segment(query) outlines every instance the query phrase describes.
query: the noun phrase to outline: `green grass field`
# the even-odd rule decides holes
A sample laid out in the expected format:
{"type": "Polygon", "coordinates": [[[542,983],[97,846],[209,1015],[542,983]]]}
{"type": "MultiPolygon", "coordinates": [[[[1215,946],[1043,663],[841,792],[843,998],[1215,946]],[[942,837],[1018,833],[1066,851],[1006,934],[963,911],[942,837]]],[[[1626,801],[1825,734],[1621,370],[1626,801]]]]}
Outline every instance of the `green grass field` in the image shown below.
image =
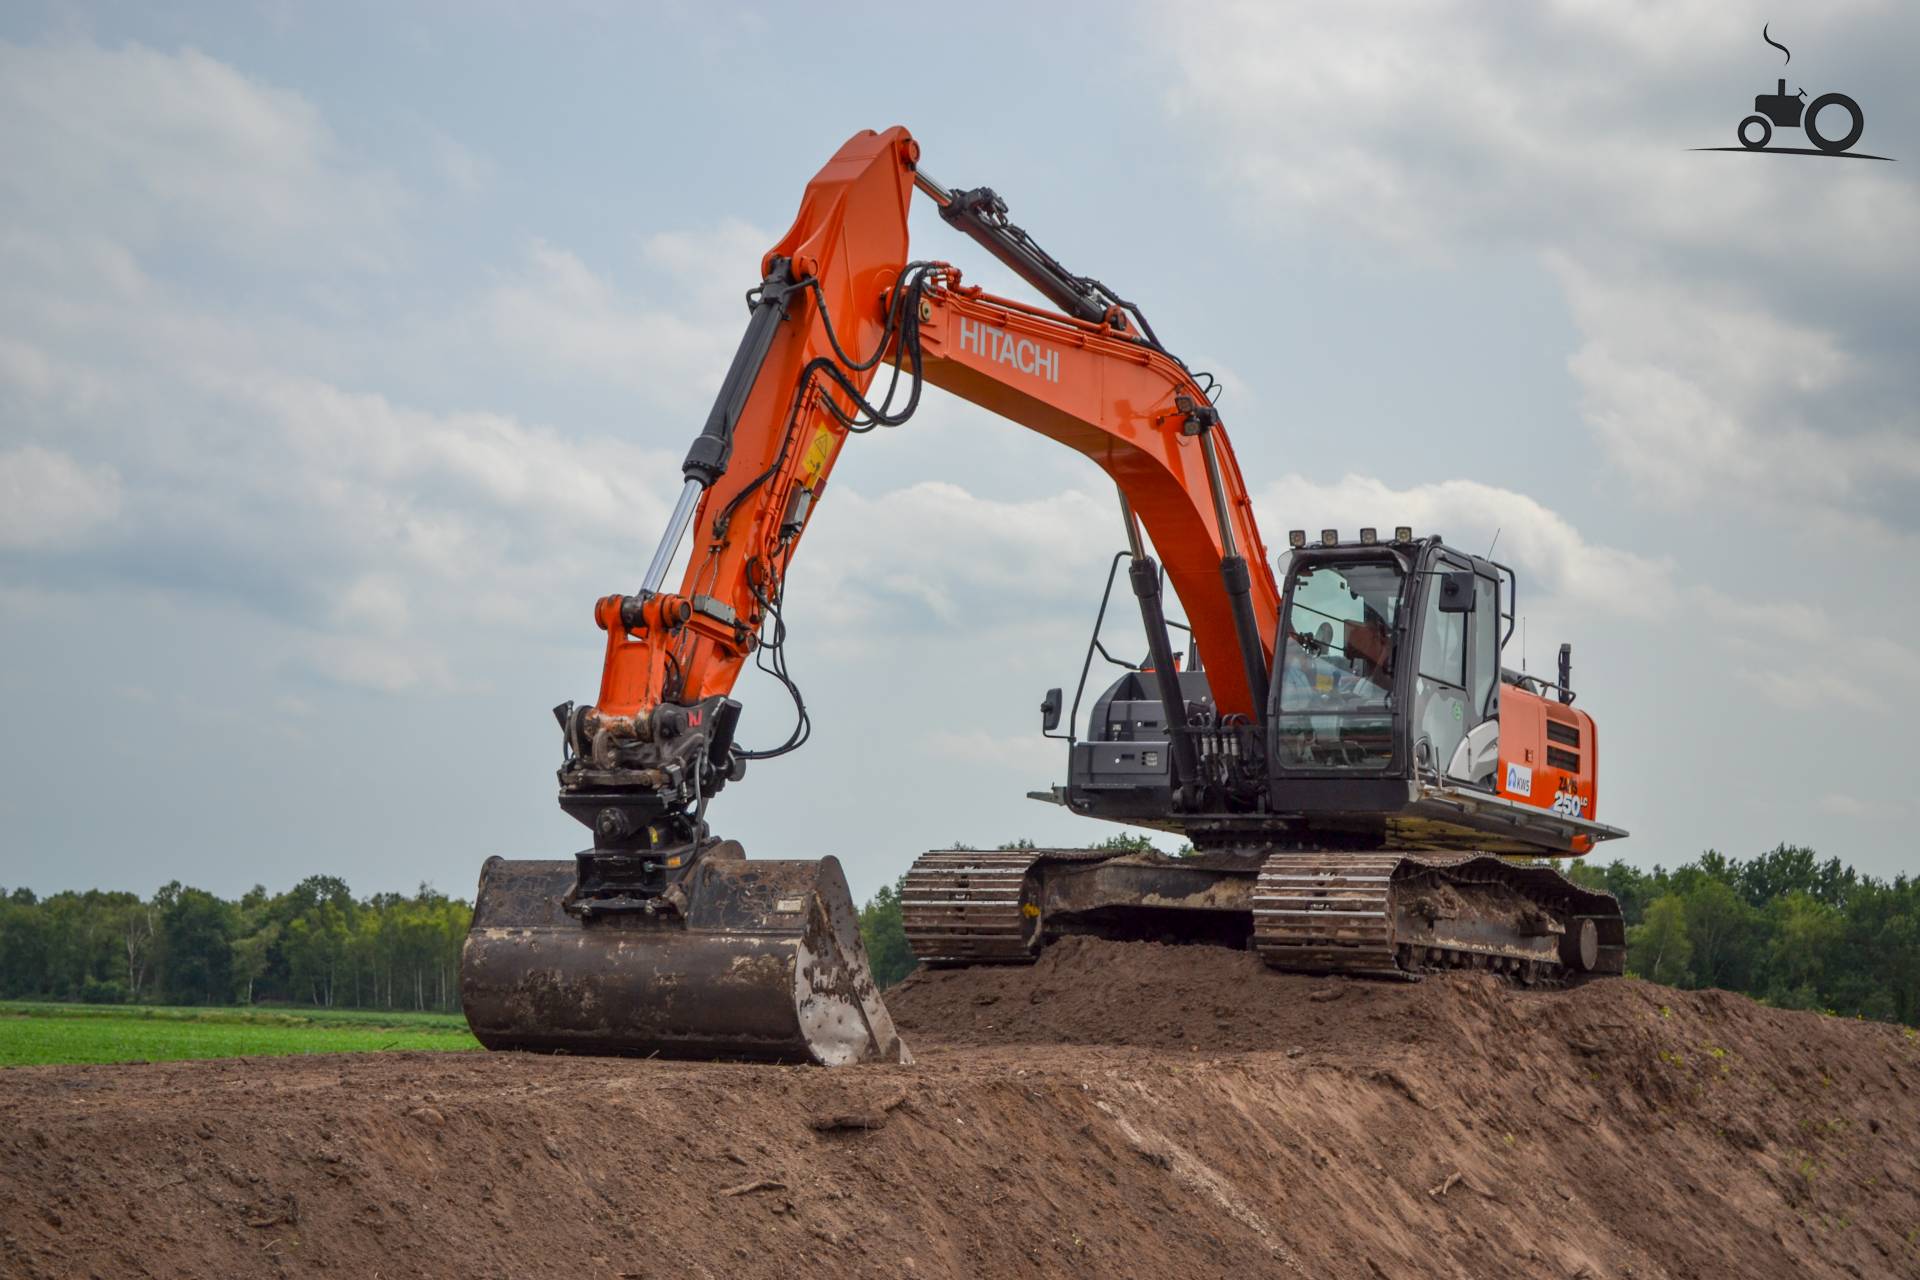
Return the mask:
{"type": "Polygon", "coordinates": [[[36,1064],[75,1064],[394,1050],[471,1050],[479,1047],[459,1014],[334,1010],[301,1011],[255,1008],[210,1008],[71,1004],[0,1001],[0,1067],[36,1064]]]}

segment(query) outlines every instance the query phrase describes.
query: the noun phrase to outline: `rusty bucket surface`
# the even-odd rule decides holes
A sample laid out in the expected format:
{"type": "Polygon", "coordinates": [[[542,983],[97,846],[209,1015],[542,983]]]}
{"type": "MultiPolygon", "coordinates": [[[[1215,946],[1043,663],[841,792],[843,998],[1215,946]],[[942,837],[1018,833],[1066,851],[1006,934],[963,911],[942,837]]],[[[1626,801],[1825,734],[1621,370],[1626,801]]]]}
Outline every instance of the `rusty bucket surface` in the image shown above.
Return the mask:
{"type": "Polygon", "coordinates": [[[511,860],[495,857],[483,866],[472,927],[462,950],[462,1001],[472,1031],[486,1048],[839,1065],[864,1061],[909,1061],[870,973],[846,881],[836,858],[813,861],[702,859],[681,882],[688,898],[684,915],[625,912],[581,921],[562,906],[576,876],[573,860],[511,860]]]}

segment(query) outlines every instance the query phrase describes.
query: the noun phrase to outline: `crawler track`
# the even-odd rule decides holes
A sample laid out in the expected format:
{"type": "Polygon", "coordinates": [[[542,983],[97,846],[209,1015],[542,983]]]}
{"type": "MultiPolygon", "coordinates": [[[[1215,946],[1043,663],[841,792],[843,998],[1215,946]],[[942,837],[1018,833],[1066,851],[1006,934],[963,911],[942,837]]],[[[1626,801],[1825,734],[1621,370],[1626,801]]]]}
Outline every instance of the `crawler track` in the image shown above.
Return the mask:
{"type": "Polygon", "coordinates": [[[1397,962],[1392,913],[1392,879],[1405,857],[1398,854],[1288,853],[1270,856],[1260,869],[1254,899],[1254,947],[1270,967],[1291,971],[1385,977],[1407,977],[1397,962]]]}
{"type": "Polygon", "coordinates": [[[957,850],[929,853],[915,861],[904,880],[902,892],[903,923],[915,956],[931,966],[1031,962],[1033,954],[1022,906],[1030,900],[1025,877],[1038,858],[1034,853],[957,850]]]}
{"type": "Polygon", "coordinates": [[[1036,960],[1041,944],[1035,868],[1043,863],[1107,861],[1119,855],[1104,851],[1047,849],[1004,851],[951,850],[930,852],[915,860],[905,878],[902,895],[903,923],[912,950],[923,963],[937,967],[1003,963],[1026,964],[1036,960]]]}
{"type": "Polygon", "coordinates": [[[1481,854],[1370,854],[1305,852],[1272,854],[1261,868],[1254,898],[1254,947],[1271,967],[1288,971],[1413,979],[1430,970],[1482,968],[1528,983],[1559,983],[1587,976],[1620,974],[1624,966],[1624,923],[1616,901],[1608,895],[1584,889],[1551,868],[1519,865],[1481,854]]]}
{"type": "Polygon", "coordinates": [[[1033,963],[1046,942],[1073,932],[1113,937],[1164,935],[1165,940],[1218,941],[1222,918],[1251,916],[1247,943],[1272,969],[1414,981],[1427,972],[1471,967],[1501,974],[1526,985],[1554,985],[1624,970],[1624,922],[1612,897],[1581,888],[1552,868],[1522,865],[1478,853],[1312,851],[1251,855],[1244,860],[1162,860],[1145,866],[1178,866],[1191,874],[1213,874],[1226,893],[1206,893],[1204,905],[1169,900],[1163,879],[1142,876],[1137,911],[1123,895],[1117,912],[1110,892],[1095,915],[1068,882],[1092,862],[1141,867],[1139,856],[1083,850],[947,851],[928,853],[914,863],[905,880],[902,902],[905,929],[915,955],[931,967],[1033,963]],[[1152,919],[1151,933],[1127,931],[1152,919]]]}

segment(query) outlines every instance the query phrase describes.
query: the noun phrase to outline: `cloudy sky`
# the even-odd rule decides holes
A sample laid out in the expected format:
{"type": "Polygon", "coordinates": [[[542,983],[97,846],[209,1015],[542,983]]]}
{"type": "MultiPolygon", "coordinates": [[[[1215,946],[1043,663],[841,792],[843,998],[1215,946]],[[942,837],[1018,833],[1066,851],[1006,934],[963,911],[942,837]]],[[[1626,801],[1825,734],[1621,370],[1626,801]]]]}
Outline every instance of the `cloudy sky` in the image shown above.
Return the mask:
{"type": "MultiPolygon", "coordinates": [[[[1905,770],[1920,706],[1920,75],[1920,10],[1894,3],[1702,3],[967,5],[909,21],[900,6],[582,5],[5,6],[0,33],[0,885],[151,889],[174,877],[223,892],[333,872],[364,892],[430,883],[465,894],[487,854],[565,856],[585,840],[554,806],[555,702],[592,697],[602,648],[591,601],[636,585],[744,317],[740,298],[811,174],[854,130],[906,123],[941,182],[994,185],[1050,250],[1140,301],[1169,345],[1226,382],[1221,408],[1268,531],[1408,523],[1517,565],[1532,668],[1572,640],[1581,699],[1602,725],[1601,817],[1635,832],[1620,853],[1643,864],[1803,841],[1881,875],[1915,871],[1920,793],[1905,770]],[[1712,152],[1779,74],[1795,89],[1851,93],[1868,117],[1860,148],[1898,163],[1712,152]]],[[[840,855],[862,897],[927,847],[1017,838],[1081,844],[1104,830],[1021,798],[1065,773],[1034,712],[1042,689],[1072,682],[1118,529],[1109,486],[1089,462],[936,392],[909,426],[851,443],[793,572],[790,657],[816,722],[805,751],[755,768],[709,815],[759,856],[840,855]]],[[[751,676],[742,739],[770,746],[788,731],[785,697],[751,676]]],[[[1014,291],[973,246],[921,215],[916,247],[1014,291]]]]}

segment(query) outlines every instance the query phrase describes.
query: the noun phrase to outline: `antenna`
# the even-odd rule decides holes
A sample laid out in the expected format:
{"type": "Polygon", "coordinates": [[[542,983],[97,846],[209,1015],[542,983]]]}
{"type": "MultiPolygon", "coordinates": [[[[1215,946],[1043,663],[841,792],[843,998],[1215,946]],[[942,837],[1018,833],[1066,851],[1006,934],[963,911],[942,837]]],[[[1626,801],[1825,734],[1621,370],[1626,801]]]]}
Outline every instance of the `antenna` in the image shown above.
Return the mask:
{"type": "Polygon", "coordinates": [[[1526,674],[1527,670],[1527,619],[1524,614],[1521,619],[1522,627],[1522,675],[1526,674]]]}
{"type": "Polygon", "coordinates": [[[1486,554],[1483,558],[1490,559],[1499,539],[1504,527],[1497,527],[1496,532],[1486,554]]]}

